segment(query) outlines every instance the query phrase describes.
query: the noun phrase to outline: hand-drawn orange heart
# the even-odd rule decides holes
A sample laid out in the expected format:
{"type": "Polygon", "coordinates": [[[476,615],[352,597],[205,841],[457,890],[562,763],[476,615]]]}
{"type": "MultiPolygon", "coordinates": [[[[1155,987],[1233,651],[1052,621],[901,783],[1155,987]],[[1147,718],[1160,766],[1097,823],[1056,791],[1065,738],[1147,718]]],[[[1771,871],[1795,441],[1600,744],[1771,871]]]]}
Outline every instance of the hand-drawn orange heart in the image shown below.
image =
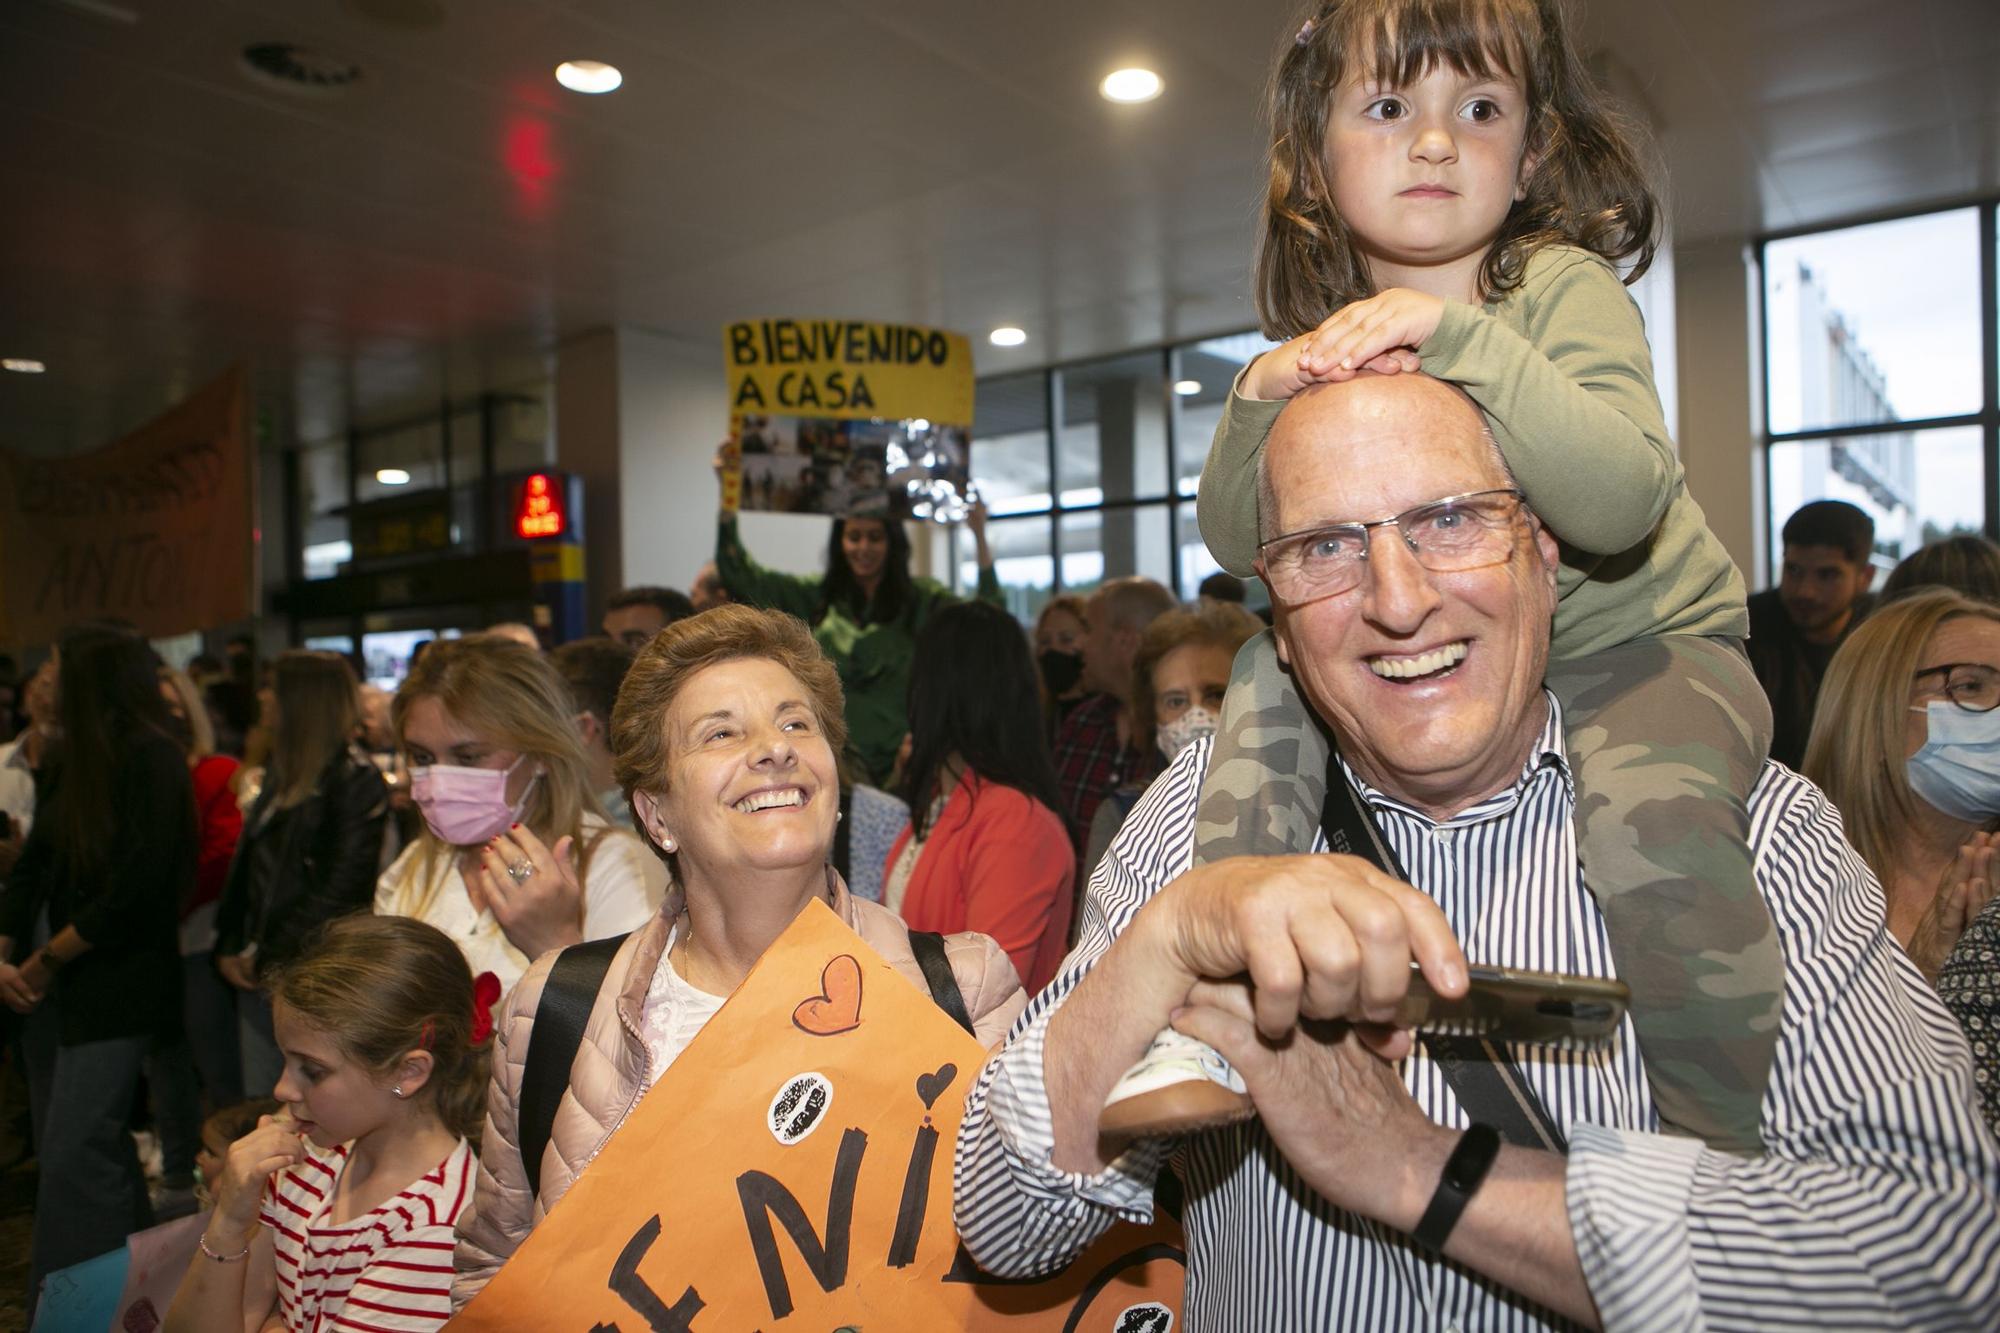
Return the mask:
{"type": "Polygon", "coordinates": [[[859,962],[852,955],[837,955],[826,964],[821,977],[821,993],[799,1003],[792,1012],[792,1021],[796,1027],[812,1035],[830,1036],[852,1030],[859,1025],[862,993],[862,976],[859,962]]]}

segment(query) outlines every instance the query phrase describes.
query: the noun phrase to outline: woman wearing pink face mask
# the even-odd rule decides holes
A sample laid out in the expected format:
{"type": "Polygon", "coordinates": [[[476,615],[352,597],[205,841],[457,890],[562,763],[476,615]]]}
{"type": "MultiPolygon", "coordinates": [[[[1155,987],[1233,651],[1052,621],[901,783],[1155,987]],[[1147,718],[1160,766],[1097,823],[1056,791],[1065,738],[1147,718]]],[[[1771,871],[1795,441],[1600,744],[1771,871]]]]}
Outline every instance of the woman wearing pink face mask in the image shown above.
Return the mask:
{"type": "Polygon", "coordinates": [[[652,917],[666,891],[665,869],[634,835],[610,827],[591,793],[586,759],[566,685],[541,655],[511,641],[485,635],[433,643],[397,692],[391,708],[391,725],[410,768],[410,793],[423,817],[425,829],[378,880],[375,912],[414,917],[442,929],[465,952],[474,973],[492,971],[508,989],[538,955],[569,944],[626,933],[652,917]]]}

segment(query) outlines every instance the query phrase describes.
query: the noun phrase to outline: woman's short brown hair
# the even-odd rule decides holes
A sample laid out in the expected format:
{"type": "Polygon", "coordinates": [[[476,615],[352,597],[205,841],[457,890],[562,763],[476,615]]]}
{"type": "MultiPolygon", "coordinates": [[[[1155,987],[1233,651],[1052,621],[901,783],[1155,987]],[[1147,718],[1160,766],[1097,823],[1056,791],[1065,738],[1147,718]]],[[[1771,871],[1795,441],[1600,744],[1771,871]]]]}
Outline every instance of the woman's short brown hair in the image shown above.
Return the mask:
{"type": "Polygon", "coordinates": [[[1178,609],[1159,616],[1145,630],[1134,658],[1131,705],[1135,743],[1149,743],[1158,722],[1154,704],[1153,671],[1165,657],[1180,647],[1198,644],[1226,649],[1232,656],[1264,627],[1261,621],[1240,604],[1206,601],[1193,609],[1178,609]]]}
{"type": "Polygon", "coordinates": [[[640,650],[625,678],[612,711],[611,738],[615,776],[629,798],[635,790],[664,795],[672,753],[665,718],[680,689],[697,673],[719,663],[744,659],[767,659],[783,667],[803,685],[821,731],[836,757],[843,753],[847,739],[843,694],[838,674],[803,621],[788,614],[731,603],[669,625],[640,650]]]}

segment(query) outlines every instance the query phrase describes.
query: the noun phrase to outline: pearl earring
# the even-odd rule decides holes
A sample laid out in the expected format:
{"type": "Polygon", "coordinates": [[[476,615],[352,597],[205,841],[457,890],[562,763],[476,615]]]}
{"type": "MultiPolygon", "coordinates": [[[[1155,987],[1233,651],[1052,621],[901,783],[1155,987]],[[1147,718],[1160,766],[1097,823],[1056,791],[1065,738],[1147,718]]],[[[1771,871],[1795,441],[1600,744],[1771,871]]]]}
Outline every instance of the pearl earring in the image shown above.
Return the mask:
{"type": "Polygon", "coordinates": [[[392,1094],[399,1099],[404,1098],[406,1094],[400,1084],[392,1087],[392,1094]]]}

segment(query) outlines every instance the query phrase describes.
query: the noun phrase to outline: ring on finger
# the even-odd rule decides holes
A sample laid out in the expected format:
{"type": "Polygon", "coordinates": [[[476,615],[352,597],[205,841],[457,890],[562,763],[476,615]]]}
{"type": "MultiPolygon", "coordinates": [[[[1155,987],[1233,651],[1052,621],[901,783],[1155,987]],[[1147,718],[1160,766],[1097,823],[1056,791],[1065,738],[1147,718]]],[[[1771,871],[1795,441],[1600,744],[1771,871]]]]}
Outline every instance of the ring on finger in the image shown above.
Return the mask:
{"type": "Polygon", "coordinates": [[[508,876],[517,886],[523,883],[535,873],[535,868],[530,860],[524,858],[504,868],[508,876]]]}

